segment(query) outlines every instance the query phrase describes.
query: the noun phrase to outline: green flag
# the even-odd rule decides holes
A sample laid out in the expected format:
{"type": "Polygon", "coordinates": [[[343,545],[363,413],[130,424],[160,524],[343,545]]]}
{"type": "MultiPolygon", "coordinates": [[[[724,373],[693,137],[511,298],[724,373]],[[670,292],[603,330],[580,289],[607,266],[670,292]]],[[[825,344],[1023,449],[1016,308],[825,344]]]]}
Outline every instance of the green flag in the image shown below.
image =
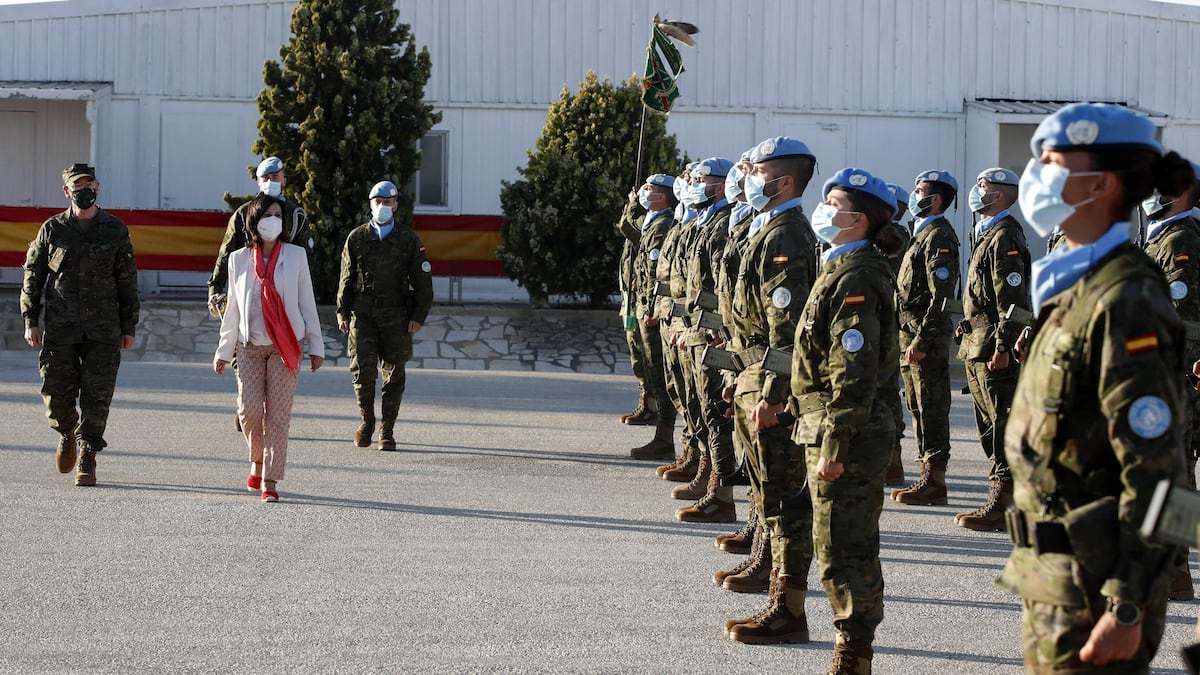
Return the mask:
{"type": "Polygon", "coordinates": [[[674,79],[684,71],[681,55],[668,36],[660,29],[652,23],[652,35],[647,50],[647,59],[643,85],[645,89],[642,101],[647,107],[660,112],[669,113],[674,102],[680,95],[674,79]]]}

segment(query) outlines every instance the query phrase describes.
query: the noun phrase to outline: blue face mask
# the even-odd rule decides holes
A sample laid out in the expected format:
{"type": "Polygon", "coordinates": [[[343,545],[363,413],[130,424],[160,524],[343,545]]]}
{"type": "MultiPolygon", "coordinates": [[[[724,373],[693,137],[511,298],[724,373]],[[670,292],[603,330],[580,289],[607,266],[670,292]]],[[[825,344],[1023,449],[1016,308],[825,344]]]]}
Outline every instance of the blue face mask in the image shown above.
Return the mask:
{"type": "Polygon", "coordinates": [[[261,193],[275,197],[279,196],[281,192],[282,183],[277,181],[273,181],[262,179],[259,183],[261,193]]]}
{"type": "Polygon", "coordinates": [[[909,195],[908,209],[914,218],[923,218],[933,204],[933,195],[922,198],[914,191],[909,195]]]}
{"type": "Polygon", "coordinates": [[[860,213],[851,211],[840,211],[835,207],[825,203],[816,205],[810,221],[812,229],[816,236],[827,243],[832,244],[837,237],[844,229],[834,224],[833,219],[840,213],[860,213]]]}
{"type": "Polygon", "coordinates": [[[650,192],[647,188],[639,191],[638,197],[640,205],[649,211],[652,210],[652,203],[650,199],[650,192]]]}
{"type": "Polygon", "coordinates": [[[774,197],[778,196],[779,192],[772,195],[765,194],[765,188],[768,183],[774,182],[780,180],[782,176],[776,178],[769,181],[764,181],[761,177],[754,174],[750,174],[745,177],[745,190],[748,202],[757,211],[762,211],[774,197]]]}
{"type": "Polygon", "coordinates": [[[738,196],[742,194],[743,190],[739,183],[743,177],[739,169],[734,168],[727,174],[724,187],[724,192],[725,198],[728,202],[732,203],[736,201],[738,196]]]}
{"type": "Polygon", "coordinates": [[[989,206],[996,201],[994,197],[991,201],[984,201],[984,197],[989,193],[984,191],[979,185],[974,185],[971,190],[968,197],[969,206],[972,212],[979,212],[989,206]]]}
{"type": "Polygon", "coordinates": [[[387,223],[392,220],[393,214],[391,207],[383,204],[373,204],[372,207],[373,219],[377,224],[382,225],[387,223]]]}
{"type": "Polygon", "coordinates": [[[707,190],[707,186],[704,182],[692,183],[688,188],[688,199],[690,205],[696,205],[708,201],[707,190]]]}
{"type": "Polygon", "coordinates": [[[1044,164],[1035,158],[1030,160],[1020,179],[1018,201],[1022,211],[1034,231],[1041,237],[1046,237],[1072,215],[1077,207],[1094,200],[1088,199],[1076,204],[1067,204],[1063,197],[1063,190],[1068,177],[1075,176],[1099,175],[1103,173],[1098,171],[1073,173],[1067,169],[1056,165],[1044,164]]]}

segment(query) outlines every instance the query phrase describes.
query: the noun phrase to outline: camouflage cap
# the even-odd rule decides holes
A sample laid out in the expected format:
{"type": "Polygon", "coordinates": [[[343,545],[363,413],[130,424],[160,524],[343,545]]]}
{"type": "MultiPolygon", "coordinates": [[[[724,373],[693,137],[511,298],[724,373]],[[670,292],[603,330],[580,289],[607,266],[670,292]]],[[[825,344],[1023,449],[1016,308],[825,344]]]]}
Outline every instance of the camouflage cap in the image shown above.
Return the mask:
{"type": "Polygon", "coordinates": [[[81,177],[85,177],[96,178],[95,168],[85,163],[75,163],[70,167],[62,171],[64,185],[70,185],[77,179],[81,177]]]}

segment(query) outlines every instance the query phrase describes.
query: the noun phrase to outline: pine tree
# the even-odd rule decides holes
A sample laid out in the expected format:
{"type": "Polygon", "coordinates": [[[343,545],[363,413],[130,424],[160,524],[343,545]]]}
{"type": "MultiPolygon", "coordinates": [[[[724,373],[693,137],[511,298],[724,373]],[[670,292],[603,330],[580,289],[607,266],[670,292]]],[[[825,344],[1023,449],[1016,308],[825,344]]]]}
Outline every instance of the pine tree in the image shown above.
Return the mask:
{"type": "Polygon", "coordinates": [[[676,174],[682,164],[673,135],[666,134],[666,116],[652,112],[647,113],[641,176],[634,176],[642,108],[642,81],[635,77],[617,86],[589,71],[574,95],[565,85],[558,100],[550,106],[543,132],[527,155],[527,165],[519,170],[522,180],[502,183],[501,200],[504,219],[502,230],[503,244],[498,252],[507,274],[527,290],[535,301],[553,293],[588,299],[593,306],[603,304],[617,289],[617,265],[623,241],[614,229],[630,191],[652,173],[676,174]]]}
{"type": "Polygon", "coordinates": [[[315,235],[311,262],[315,292],[321,301],[330,301],[336,293],[341,252],[348,232],[369,218],[368,194],[373,183],[389,179],[402,190],[396,222],[411,222],[413,196],[406,189],[420,164],[417,143],[442,116],[422,100],[431,69],[428,48],[417,48],[409,26],[400,22],[393,0],[301,0],[291,15],[292,38],[279,50],[281,63],[269,59],[264,66],[265,87],[257,97],[259,137],[251,149],[259,156],[277,155],[285,161],[287,180],[286,194],[307,210],[315,235]]]}

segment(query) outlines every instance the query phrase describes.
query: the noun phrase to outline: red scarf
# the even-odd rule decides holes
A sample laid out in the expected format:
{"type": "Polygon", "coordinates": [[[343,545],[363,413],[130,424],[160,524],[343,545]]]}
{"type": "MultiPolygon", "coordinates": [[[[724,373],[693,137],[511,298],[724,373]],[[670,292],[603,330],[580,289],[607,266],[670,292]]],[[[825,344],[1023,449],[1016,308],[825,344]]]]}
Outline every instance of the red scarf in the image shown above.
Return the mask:
{"type": "Polygon", "coordinates": [[[264,321],[268,335],[286,366],[292,370],[298,369],[301,353],[301,349],[285,310],[281,297],[274,285],[274,276],[277,262],[282,246],[282,242],[277,242],[268,260],[265,262],[261,246],[255,248],[256,276],[261,286],[261,300],[264,321]]]}

